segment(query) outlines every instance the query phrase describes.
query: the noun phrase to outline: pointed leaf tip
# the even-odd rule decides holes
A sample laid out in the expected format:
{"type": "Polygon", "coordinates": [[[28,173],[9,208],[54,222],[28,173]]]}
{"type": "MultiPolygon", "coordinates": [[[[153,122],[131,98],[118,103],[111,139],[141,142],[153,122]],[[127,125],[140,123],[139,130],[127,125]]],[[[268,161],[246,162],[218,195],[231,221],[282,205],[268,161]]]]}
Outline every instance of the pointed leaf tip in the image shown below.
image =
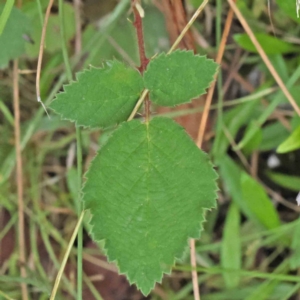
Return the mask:
{"type": "Polygon", "coordinates": [[[206,154],[197,147],[181,126],[169,119],[163,118],[154,118],[148,124],[135,120],[121,124],[108,141],[101,149],[93,161],[86,176],[87,180],[83,190],[83,199],[86,209],[90,209],[93,216],[91,223],[94,240],[105,240],[105,247],[109,261],[116,261],[121,273],[125,274],[131,283],[136,283],[138,287],[145,295],[149,294],[156,282],[160,282],[164,273],[169,273],[176,257],[179,258],[187,245],[188,238],[198,238],[202,227],[204,209],[213,208],[216,204],[216,174],[206,154]]]}

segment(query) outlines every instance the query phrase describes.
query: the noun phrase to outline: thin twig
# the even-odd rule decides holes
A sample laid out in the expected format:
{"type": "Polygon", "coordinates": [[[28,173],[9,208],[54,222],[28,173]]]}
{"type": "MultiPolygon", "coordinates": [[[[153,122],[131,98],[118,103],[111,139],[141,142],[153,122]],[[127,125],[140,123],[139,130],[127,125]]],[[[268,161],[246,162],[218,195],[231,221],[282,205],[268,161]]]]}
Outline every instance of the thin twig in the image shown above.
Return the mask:
{"type": "MultiPolygon", "coordinates": [[[[300,212],[300,208],[296,205],[291,203],[287,200],[283,198],[280,194],[274,191],[269,187],[262,182],[257,176],[256,180],[264,189],[276,202],[280,203],[286,207],[289,208],[294,211],[299,212],[300,212]]],[[[228,129],[223,125],[223,129],[225,134],[229,141],[233,149],[237,149],[235,151],[239,158],[242,163],[248,172],[249,173],[251,174],[251,167],[243,153],[238,149],[236,144],[228,129]]]]}
{"type": "Polygon", "coordinates": [[[200,300],[200,290],[198,280],[198,273],[196,269],[197,267],[196,253],[195,244],[195,239],[190,239],[189,243],[190,245],[190,260],[192,269],[191,273],[192,275],[192,279],[194,298],[196,300],[200,300]]]}
{"type": "Polygon", "coordinates": [[[298,115],[300,116],[300,109],[297,104],[293,97],[288,90],[286,86],[270,61],[268,57],[256,38],[253,32],[250,27],[233,0],[227,0],[232,9],[239,20],[244,29],[250,38],[256,49],[269,70],[273,77],[292,106],[298,115]]]}
{"type": "MultiPolygon", "coordinates": [[[[193,16],[187,24],[180,35],[178,37],[174,43],[171,47],[167,54],[171,54],[181,41],[184,35],[189,29],[202,11],[207,3],[208,3],[208,0],[204,0],[204,1],[199,7],[196,11],[193,16]]],[[[134,108],[131,114],[128,119],[128,121],[132,120],[143,102],[147,96],[149,91],[150,90],[144,89],[141,96],[134,108]]],[[[134,3],[136,2],[133,0],[133,4],[134,3]]]]}
{"type": "Polygon", "coordinates": [[[62,278],[65,266],[73,245],[79,229],[81,226],[82,221],[84,216],[85,211],[82,211],[82,212],[74,230],[73,235],[72,233],[71,239],[68,245],[67,251],[66,251],[58,273],[56,278],[54,286],[51,293],[50,300],[54,300],[56,295],[61,278],[62,278]]]}
{"type": "MultiPolygon", "coordinates": [[[[77,156],[77,173],[78,195],[77,203],[78,209],[77,213],[79,217],[83,209],[81,199],[82,174],[82,149],[81,132],[81,128],[76,125],[76,134],[77,156]]],[[[80,224],[78,230],[77,253],[77,300],[82,300],[82,289],[83,257],[83,228],[80,224]]],[[[81,53],[82,49],[82,38],[81,19],[81,15],[80,11],[81,7],[81,0],[74,0],[75,19],[76,25],[75,48],[75,55],[79,57],[81,53]]]]}
{"type": "Polygon", "coordinates": [[[144,101],[146,97],[148,94],[149,90],[147,89],[145,89],[142,94],[134,108],[132,112],[127,120],[128,121],[132,120],[137,112],[144,101]]]}
{"type": "Polygon", "coordinates": [[[145,71],[150,60],[146,57],[144,40],[143,27],[142,17],[140,11],[137,7],[138,4],[136,0],[132,0],[132,7],[135,19],[134,23],[133,24],[136,30],[136,34],[137,38],[138,46],[140,61],[140,65],[139,70],[142,74],[145,71]]]}
{"type": "MultiPolygon", "coordinates": [[[[25,266],[26,256],[25,233],[24,210],[23,187],[23,177],[22,158],[21,154],[20,133],[20,118],[19,95],[18,68],[18,60],[16,59],[13,64],[13,93],[14,115],[15,144],[16,152],[16,176],[18,200],[18,232],[19,252],[19,256],[21,273],[21,277],[24,278],[27,276],[25,266]]],[[[21,283],[22,297],[23,300],[28,300],[28,292],[26,283],[21,283]]]]}
{"type": "MultiPolygon", "coordinates": [[[[251,167],[247,160],[247,159],[244,155],[240,149],[236,149],[235,151],[240,160],[248,172],[251,173],[251,167]]],[[[224,124],[223,126],[223,131],[233,149],[235,149],[236,145],[235,141],[227,127],[224,124]]]]}
{"type": "MultiPolygon", "coordinates": [[[[140,5],[136,0],[132,0],[132,7],[135,19],[134,23],[133,23],[136,30],[136,34],[137,38],[139,52],[140,62],[140,67],[138,68],[141,74],[143,74],[146,69],[149,62],[149,59],[146,57],[144,40],[143,27],[142,16],[143,18],[143,13],[142,9],[140,5]]],[[[147,123],[149,121],[151,104],[148,93],[143,93],[145,101],[145,119],[147,123]]]]}
{"type": "MultiPolygon", "coordinates": [[[[196,143],[199,148],[201,148],[204,136],[204,134],[209,113],[213,95],[215,86],[216,84],[216,80],[212,83],[212,84],[208,92],[205,103],[204,111],[201,120],[198,132],[197,140],[196,143]]],[[[220,47],[217,56],[216,61],[219,65],[221,63],[225,48],[228,36],[230,30],[233,17],[233,10],[231,9],[228,14],[227,17],[222,37],[220,44],[220,47]]],[[[215,80],[217,78],[217,74],[216,73],[215,78],[215,80]]]]}
{"type": "Polygon", "coordinates": [[[271,2],[272,1],[268,0],[268,13],[271,26],[273,33],[274,36],[276,37],[275,27],[274,26],[272,18],[271,9],[271,2]]]}
{"type": "MultiPolygon", "coordinates": [[[[204,136],[204,134],[209,113],[215,86],[216,82],[217,74],[215,76],[215,80],[211,86],[208,93],[206,100],[204,109],[199,128],[198,135],[196,143],[199,148],[201,149],[204,136]]],[[[227,17],[221,41],[219,50],[217,56],[216,62],[219,64],[221,63],[224,52],[227,39],[230,30],[233,17],[233,12],[234,11],[230,10],[227,17]]],[[[196,266],[195,240],[191,238],[190,242],[191,256],[191,262],[193,269],[192,273],[194,292],[195,293],[195,288],[199,290],[198,284],[196,266]]],[[[194,299],[197,299],[196,294],[194,299]]]]}
{"type": "Polygon", "coordinates": [[[186,25],[179,36],[178,37],[168,52],[168,54],[169,54],[174,51],[174,50],[178,45],[181,41],[184,36],[190,28],[196,19],[202,11],[208,2],[208,0],[204,0],[200,6],[198,8],[192,17],[186,25]]]}
{"type": "Polygon", "coordinates": [[[36,78],[36,90],[37,100],[42,106],[49,118],[49,116],[46,107],[42,101],[41,99],[40,92],[40,79],[42,63],[44,46],[45,39],[47,26],[51,10],[54,0],[49,0],[48,6],[47,8],[43,26],[42,31],[41,39],[40,44],[39,52],[37,69],[36,78]]]}
{"type": "Polygon", "coordinates": [[[128,55],[128,54],[117,42],[117,41],[110,36],[107,39],[108,41],[116,50],[129,65],[134,68],[136,65],[132,58],[128,55]]]}

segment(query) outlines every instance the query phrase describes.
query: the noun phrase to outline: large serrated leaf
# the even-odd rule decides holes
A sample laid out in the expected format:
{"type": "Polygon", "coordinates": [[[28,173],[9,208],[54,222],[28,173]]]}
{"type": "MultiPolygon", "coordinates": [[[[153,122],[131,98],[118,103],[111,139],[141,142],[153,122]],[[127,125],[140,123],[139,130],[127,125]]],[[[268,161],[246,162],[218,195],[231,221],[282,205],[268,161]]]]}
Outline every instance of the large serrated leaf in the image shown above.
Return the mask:
{"type": "Polygon", "coordinates": [[[204,56],[194,55],[192,51],[178,51],[178,50],[168,55],[164,53],[162,53],[150,62],[144,75],[144,82],[145,86],[150,92],[150,97],[153,102],[159,105],[166,106],[172,106],[188,102],[197,97],[205,93],[205,89],[209,87],[210,83],[212,82],[218,66],[213,60],[208,59],[204,56]]]}
{"type": "Polygon", "coordinates": [[[117,61],[109,61],[102,69],[93,68],[77,74],[77,81],[65,86],[63,92],[58,94],[55,100],[50,104],[50,108],[62,115],[62,118],[74,121],[79,125],[89,127],[106,127],[117,124],[127,119],[132,111],[143,88],[143,81],[138,71],[127,67],[123,64],[117,61]]]}
{"type": "Polygon", "coordinates": [[[148,123],[142,123],[137,120],[123,123],[103,147],[93,161],[87,175],[87,180],[83,190],[84,194],[83,199],[86,209],[90,209],[93,216],[91,223],[93,227],[93,236],[96,241],[105,240],[105,247],[109,261],[117,261],[121,273],[125,273],[131,283],[136,283],[139,288],[146,296],[154,286],[155,282],[161,281],[163,273],[169,273],[175,258],[180,258],[187,244],[188,238],[198,238],[202,227],[204,209],[215,207],[215,203],[217,186],[215,181],[217,176],[205,153],[198,149],[183,128],[170,119],[160,118],[155,118],[148,123]]]}
{"type": "MultiPolygon", "coordinates": [[[[13,7],[11,11],[10,15],[6,23],[3,31],[0,37],[0,68],[7,66],[9,60],[17,58],[25,52],[26,34],[28,34],[30,29],[29,21],[25,15],[18,9],[13,7]]],[[[0,14],[3,9],[3,5],[0,5],[0,14]]]]}

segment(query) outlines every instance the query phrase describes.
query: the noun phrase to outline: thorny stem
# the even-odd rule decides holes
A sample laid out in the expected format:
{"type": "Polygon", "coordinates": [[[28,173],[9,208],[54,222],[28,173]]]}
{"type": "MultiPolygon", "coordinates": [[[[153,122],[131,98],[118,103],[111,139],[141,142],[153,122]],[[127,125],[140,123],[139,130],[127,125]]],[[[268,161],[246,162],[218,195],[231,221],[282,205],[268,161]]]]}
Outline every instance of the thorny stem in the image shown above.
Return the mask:
{"type": "Polygon", "coordinates": [[[144,39],[143,29],[142,18],[136,6],[138,5],[135,0],[132,0],[132,6],[134,14],[135,20],[133,24],[136,30],[138,45],[140,60],[141,66],[138,68],[141,73],[143,73],[145,71],[147,66],[149,62],[149,60],[146,56],[145,52],[144,39]]]}
{"type": "MultiPolygon", "coordinates": [[[[135,19],[134,23],[133,24],[136,30],[138,45],[140,61],[140,66],[138,69],[142,75],[144,71],[145,71],[149,62],[149,60],[146,56],[145,51],[144,38],[143,29],[143,25],[141,13],[138,9],[138,5],[140,8],[140,4],[135,0],[132,0],[132,7],[135,19]]],[[[148,122],[150,114],[150,107],[151,105],[148,93],[145,98],[145,118],[147,122],[148,122]]]]}

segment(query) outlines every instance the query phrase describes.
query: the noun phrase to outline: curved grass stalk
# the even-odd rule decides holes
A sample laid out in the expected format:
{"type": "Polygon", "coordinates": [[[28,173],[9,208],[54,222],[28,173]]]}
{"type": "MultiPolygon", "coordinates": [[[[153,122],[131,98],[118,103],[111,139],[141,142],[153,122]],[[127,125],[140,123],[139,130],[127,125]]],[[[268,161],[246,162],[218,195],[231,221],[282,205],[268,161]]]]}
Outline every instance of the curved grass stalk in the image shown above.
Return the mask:
{"type": "Polygon", "coordinates": [[[59,284],[63,274],[65,266],[69,256],[76,237],[81,226],[84,215],[85,212],[83,210],[78,221],[75,228],[69,243],[68,246],[67,250],[65,254],[55,281],[55,282],[50,298],[50,300],[54,300],[58,289],[59,284]]]}

